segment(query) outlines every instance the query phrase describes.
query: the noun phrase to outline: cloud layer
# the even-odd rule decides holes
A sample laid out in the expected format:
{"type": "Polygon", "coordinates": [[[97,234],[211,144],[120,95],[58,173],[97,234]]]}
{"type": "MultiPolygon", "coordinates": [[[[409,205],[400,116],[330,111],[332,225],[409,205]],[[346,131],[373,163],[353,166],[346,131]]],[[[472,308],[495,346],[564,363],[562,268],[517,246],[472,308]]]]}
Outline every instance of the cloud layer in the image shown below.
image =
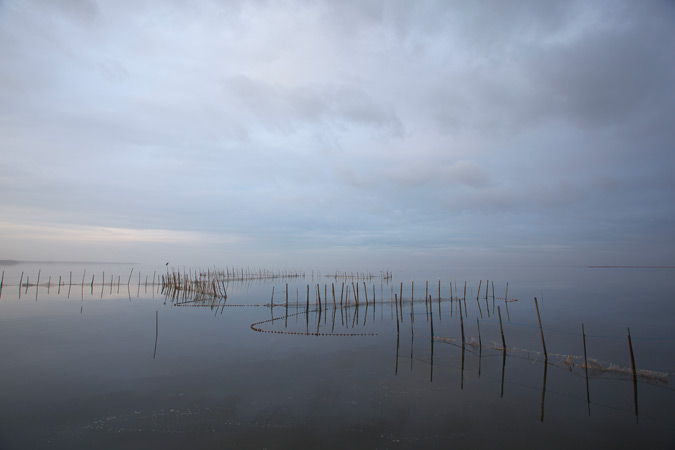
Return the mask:
{"type": "Polygon", "coordinates": [[[673,169],[675,100],[675,8],[671,1],[623,2],[491,2],[405,1],[283,2],[247,1],[164,2],[11,0],[0,4],[0,206],[5,212],[0,235],[8,258],[40,257],[40,251],[18,231],[21,227],[108,228],[143,231],[164,229],[177,245],[190,245],[182,237],[200,233],[222,251],[259,252],[383,251],[428,248],[442,255],[450,249],[574,249],[577,256],[600,254],[623,261],[665,264],[675,248],[672,230],[675,221],[673,169]]]}

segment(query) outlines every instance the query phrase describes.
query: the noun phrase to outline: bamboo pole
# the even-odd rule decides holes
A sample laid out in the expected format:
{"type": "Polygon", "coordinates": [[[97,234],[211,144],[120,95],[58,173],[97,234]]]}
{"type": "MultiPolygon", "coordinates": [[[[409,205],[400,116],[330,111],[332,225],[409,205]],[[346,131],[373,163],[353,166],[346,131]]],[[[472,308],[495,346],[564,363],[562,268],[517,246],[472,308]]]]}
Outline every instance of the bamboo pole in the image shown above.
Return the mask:
{"type": "Polygon", "coordinates": [[[462,347],[464,347],[465,339],[464,329],[463,322],[463,318],[462,305],[461,301],[457,303],[459,303],[460,323],[461,331],[462,343],[462,347]]]}
{"type": "Polygon", "coordinates": [[[628,341],[631,361],[632,369],[633,380],[634,394],[634,403],[635,407],[636,423],[638,419],[638,403],[637,382],[636,367],[635,363],[633,350],[631,337],[630,333],[630,329],[628,327],[628,341]]]}
{"type": "Polygon", "coordinates": [[[463,304],[464,302],[464,312],[467,318],[468,316],[468,310],[466,304],[466,280],[464,283],[463,304]]]}
{"type": "Polygon", "coordinates": [[[507,314],[507,320],[511,321],[510,320],[510,314],[509,312],[507,299],[508,295],[508,281],[506,284],[506,291],[504,300],[505,302],[505,306],[507,314]]]}
{"type": "Polygon", "coordinates": [[[546,361],[547,359],[547,353],[542,326],[538,304],[536,296],[534,299],[537,315],[540,331],[545,359],[546,361]]]}
{"type": "Polygon", "coordinates": [[[158,338],[158,310],[156,310],[156,337],[154,351],[153,355],[153,359],[157,358],[156,357],[156,354],[158,338]]]}
{"type": "Polygon", "coordinates": [[[499,318],[500,330],[503,347],[503,350],[505,353],[506,349],[505,340],[504,335],[502,321],[500,310],[500,308],[498,305],[497,308],[499,318]]]}
{"type": "Polygon", "coordinates": [[[546,386],[547,374],[547,369],[548,365],[547,360],[545,360],[544,365],[544,371],[543,386],[542,390],[541,409],[540,422],[542,422],[543,424],[544,418],[544,414],[546,386]]]}
{"type": "Polygon", "coordinates": [[[441,281],[439,277],[438,282],[438,305],[439,319],[439,323],[442,319],[441,312],[441,281]]]}
{"type": "Polygon", "coordinates": [[[477,323],[477,327],[479,340],[479,349],[482,349],[482,343],[480,329],[479,319],[477,317],[476,319],[477,323]]]}
{"type": "Polygon", "coordinates": [[[482,284],[482,280],[480,280],[479,285],[478,292],[476,300],[477,300],[477,304],[479,309],[480,317],[483,318],[482,311],[482,310],[479,299],[481,286],[482,284]]]}
{"type": "Polygon", "coordinates": [[[585,330],[582,322],[582,335],[583,339],[584,357],[585,378],[586,382],[586,389],[587,399],[588,413],[590,417],[590,396],[589,385],[588,370],[588,366],[586,346],[586,341],[585,330]]]}

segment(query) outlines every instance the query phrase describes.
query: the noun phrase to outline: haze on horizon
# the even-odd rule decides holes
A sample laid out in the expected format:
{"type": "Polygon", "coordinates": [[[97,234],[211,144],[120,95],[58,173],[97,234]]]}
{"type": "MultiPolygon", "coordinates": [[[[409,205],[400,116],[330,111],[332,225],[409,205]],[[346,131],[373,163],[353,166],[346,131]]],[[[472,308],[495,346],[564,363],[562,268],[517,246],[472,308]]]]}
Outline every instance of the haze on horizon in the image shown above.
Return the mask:
{"type": "Polygon", "coordinates": [[[395,257],[412,263],[446,260],[656,265],[675,265],[675,147],[675,3],[668,1],[384,1],[183,1],[4,0],[0,10],[0,259],[124,261],[174,261],[187,264],[298,265],[333,259],[340,264],[388,265],[395,257]]]}

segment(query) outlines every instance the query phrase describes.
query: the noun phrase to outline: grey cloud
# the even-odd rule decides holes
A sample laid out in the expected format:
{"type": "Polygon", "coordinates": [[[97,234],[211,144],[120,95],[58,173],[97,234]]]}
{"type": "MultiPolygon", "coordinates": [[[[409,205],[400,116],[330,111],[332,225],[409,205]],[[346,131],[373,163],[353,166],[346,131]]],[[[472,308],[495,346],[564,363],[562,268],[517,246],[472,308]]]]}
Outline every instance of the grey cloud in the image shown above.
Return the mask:
{"type": "Polygon", "coordinates": [[[233,95],[241,109],[249,113],[254,120],[258,119],[268,126],[290,132],[297,126],[298,122],[331,126],[352,125],[384,129],[395,135],[402,134],[402,123],[390,107],[380,106],[366,93],[357,88],[346,86],[322,85],[290,87],[270,83],[243,75],[239,75],[226,80],[223,87],[227,95],[233,95]]]}
{"type": "Polygon", "coordinates": [[[673,224],[675,182],[672,178],[675,104],[673,5],[667,2],[462,2],[458,1],[232,2],[39,2],[0,4],[0,58],[8,63],[0,66],[0,191],[5,192],[0,205],[13,219],[108,226],[225,232],[249,236],[267,250],[338,247],[466,245],[488,241],[503,248],[530,245],[548,249],[600,242],[609,249],[626,241],[675,245],[666,225],[673,224]]]}

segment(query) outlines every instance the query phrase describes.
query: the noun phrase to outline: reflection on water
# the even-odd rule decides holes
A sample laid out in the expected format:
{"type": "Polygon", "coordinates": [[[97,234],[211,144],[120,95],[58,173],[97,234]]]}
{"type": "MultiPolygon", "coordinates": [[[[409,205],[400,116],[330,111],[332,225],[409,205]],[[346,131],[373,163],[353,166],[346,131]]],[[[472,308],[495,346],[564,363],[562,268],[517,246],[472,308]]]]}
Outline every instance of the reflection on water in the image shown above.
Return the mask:
{"type": "Polygon", "coordinates": [[[585,270],[538,274],[527,282],[519,272],[508,281],[495,275],[495,281],[413,280],[392,276],[344,277],[333,274],[289,278],[228,280],[215,289],[166,289],[159,280],[161,268],[105,267],[95,269],[57,267],[50,276],[47,269],[17,267],[0,280],[0,356],[5,363],[0,371],[0,448],[119,448],[133,445],[148,448],[273,448],[277,447],[380,448],[493,447],[497,438],[501,447],[595,447],[597,442],[621,448],[647,444],[666,449],[674,444],[675,398],[670,379],[675,371],[669,295],[672,284],[667,273],[639,273],[627,284],[624,274],[593,273],[585,270]],[[636,294],[650,299],[635,313],[636,294]],[[596,289],[601,281],[609,293],[596,289]]]}

